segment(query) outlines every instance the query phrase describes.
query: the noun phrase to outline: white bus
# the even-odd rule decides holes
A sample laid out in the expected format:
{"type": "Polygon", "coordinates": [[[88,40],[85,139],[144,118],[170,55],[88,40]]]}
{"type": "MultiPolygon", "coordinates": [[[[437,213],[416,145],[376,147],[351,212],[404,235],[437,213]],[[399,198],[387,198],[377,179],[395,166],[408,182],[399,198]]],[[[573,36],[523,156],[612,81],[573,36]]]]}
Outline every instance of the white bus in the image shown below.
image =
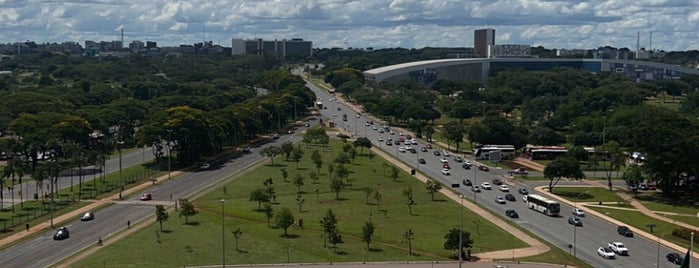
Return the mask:
{"type": "Polygon", "coordinates": [[[535,210],[546,215],[552,216],[554,217],[559,215],[560,211],[560,203],[537,194],[529,194],[527,198],[527,207],[531,209],[535,210]]]}
{"type": "Polygon", "coordinates": [[[500,156],[498,160],[505,159],[514,159],[515,155],[515,149],[513,145],[483,145],[476,148],[474,152],[475,159],[484,160],[482,159],[490,160],[490,152],[499,152],[500,156]]]}

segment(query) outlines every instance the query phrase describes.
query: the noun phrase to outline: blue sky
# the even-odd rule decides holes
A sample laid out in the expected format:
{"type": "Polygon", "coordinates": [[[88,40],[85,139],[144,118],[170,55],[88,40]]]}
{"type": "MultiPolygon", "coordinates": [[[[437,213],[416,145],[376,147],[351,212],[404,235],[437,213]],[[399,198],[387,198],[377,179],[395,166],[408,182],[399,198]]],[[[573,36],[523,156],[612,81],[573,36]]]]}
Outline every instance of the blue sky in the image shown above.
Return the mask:
{"type": "Polygon", "coordinates": [[[473,30],[488,27],[496,29],[496,44],[525,44],[550,48],[594,48],[605,46],[636,48],[636,35],[640,31],[640,46],[650,48],[650,36],[652,31],[652,48],[666,51],[699,50],[699,0],[611,0],[607,1],[541,0],[365,0],[358,1],[344,0],[147,0],[0,0],[0,44],[31,40],[39,43],[73,41],[83,44],[85,40],[102,41],[118,40],[123,27],[125,44],[134,40],[157,41],[160,46],[196,43],[205,40],[230,47],[231,38],[253,38],[276,39],[303,38],[314,42],[314,47],[372,47],[376,48],[397,47],[410,48],[437,47],[473,47],[473,30]]]}

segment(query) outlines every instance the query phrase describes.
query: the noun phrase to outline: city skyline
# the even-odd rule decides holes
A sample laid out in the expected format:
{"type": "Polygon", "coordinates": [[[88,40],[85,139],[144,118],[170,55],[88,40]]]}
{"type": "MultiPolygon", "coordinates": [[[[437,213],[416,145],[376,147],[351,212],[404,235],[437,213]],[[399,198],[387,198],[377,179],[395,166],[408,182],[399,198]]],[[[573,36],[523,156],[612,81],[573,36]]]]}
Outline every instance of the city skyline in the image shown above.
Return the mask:
{"type": "Polygon", "coordinates": [[[699,3],[687,0],[641,0],[630,3],[624,0],[602,1],[578,1],[571,3],[565,1],[535,0],[463,1],[366,0],[362,1],[326,0],[287,1],[283,0],[230,1],[209,1],[205,2],[157,0],[146,2],[130,0],[73,0],[38,1],[0,0],[0,43],[34,41],[38,43],[100,41],[120,40],[123,28],[125,46],[132,41],[157,41],[159,46],[174,46],[209,41],[228,48],[232,38],[262,38],[266,40],[300,38],[313,41],[314,47],[322,48],[337,47],[374,48],[473,47],[474,30],[484,28],[496,29],[495,44],[519,44],[567,49],[590,49],[607,46],[636,50],[639,33],[639,47],[669,51],[699,50],[699,3]]]}

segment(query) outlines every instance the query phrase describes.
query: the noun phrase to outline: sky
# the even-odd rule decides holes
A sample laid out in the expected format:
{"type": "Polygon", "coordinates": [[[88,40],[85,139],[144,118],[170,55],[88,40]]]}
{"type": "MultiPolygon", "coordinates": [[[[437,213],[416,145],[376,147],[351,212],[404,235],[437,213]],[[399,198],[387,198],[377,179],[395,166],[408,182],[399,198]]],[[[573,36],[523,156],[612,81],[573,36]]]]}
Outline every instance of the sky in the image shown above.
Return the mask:
{"type": "Polygon", "coordinates": [[[272,40],[299,38],[313,41],[313,46],[319,48],[341,47],[376,48],[473,47],[473,30],[484,28],[496,29],[496,44],[518,44],[566,49],[590,49],[606,46],[637,49],[637,33],[640,33],[640,47],[657,50],[680,51],[699,49],[699,0],[589,0],[585,1],[563,0],[286,0],[0,0],[0,43],[31,41],[45,43],[72,41],[84,44],[84,40],[101,41],[119,40],[123,28],[125,45],[134,40],[158,42],[158,46],[173,46],[208,41],[230,48],[232,38],[260,38],[272,40]]]}

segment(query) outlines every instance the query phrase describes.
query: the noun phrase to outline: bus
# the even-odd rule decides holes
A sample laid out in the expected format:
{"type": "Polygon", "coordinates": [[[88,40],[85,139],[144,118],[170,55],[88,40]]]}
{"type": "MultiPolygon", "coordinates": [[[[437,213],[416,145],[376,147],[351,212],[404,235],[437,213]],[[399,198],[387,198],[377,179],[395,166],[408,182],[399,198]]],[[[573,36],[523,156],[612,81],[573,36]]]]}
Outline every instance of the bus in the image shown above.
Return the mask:
{"type": "Polygon", "coordinates": [[[508,159],[514,159],[515,155],[515,149],[513,145],[483,145],[476,148],[474,151],[475,160],[476,159],[484,160],[482,159],[490,160],[490,156],[491,152],[499,152],[500,158],[495,160],[508,159]]]}
{"type": "Polygon", "coordinates": [[[537,194],[529,194],[527,197],[527,207],[549,216],[555,217],[559,215],[560,211],[560,203],[537,194]]]}
{"type": "Polygon", "coordinates": [[[564,155],[568,152],[567,148],[559,146],[528,146],[523,150],[526,157],[532,160],[553,160],[559,157],[564,155]]]}

